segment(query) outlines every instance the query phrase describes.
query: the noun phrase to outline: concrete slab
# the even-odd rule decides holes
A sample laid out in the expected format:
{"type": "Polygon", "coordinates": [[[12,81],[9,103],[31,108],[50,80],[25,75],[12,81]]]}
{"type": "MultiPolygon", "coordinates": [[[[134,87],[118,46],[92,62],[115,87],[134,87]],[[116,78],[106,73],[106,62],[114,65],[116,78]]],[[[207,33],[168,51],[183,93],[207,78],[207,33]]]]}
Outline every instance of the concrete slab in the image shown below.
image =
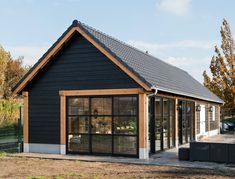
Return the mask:
{"type": "MultiPolygon", "coordinates": [[[[179,161],[178,158],[178,150],[177,148],[173,148],[153,155],[151,155],[149,159],[139,159],[135,158],[119,157],[100,156],[82,155],[69,155],[49,154],[29,153],[25,153],[11,154],[9,155],[16,157],[20,157],[41,158],[45,159],[66,160],[76,160],[92,162],[98,162],[121,163],[133,164],[146,165],[166,166],[181,167],[188,168],[211,169],[224,169],[233,170],[235,173],[235,165],[231,164],[214,163],[210,162],[201,162],[179,161]]],[[[235,143],[235,135],[218,135],[216,136],[210,137],[202,140],[204,140],[204,141],[233,143],[234,141],[235,143]]],[[[186,144],[179,147],[189,147],[189,144],[186,144]]]]}
{"type": "Polygon", "coordinates": [[[173,152],[166,151],[161,154],[160,153],[152,156],[147,160],[143,159],[130,158],[118,157],[91,156],[85,155],[69,155],[47,154],[25,153],[11,154],[11,156],[16,157],[40,158],[44,159],[65,160],[75,160],[91,162],[100,162],[117,163],[134,164],[141,165],[145,165],[166,166],[178,167],[189,168],[210,169],[212,169],[231,170],[235,172],[235,165],[230,165],[214,163],[204,162],[197,162],[183,161],[179,161],[178,159],[173,152]]]}
{"type": "Polygon", "coordinates": [[[200,140],[200,142],[204,142],[219,143],[227,143],[234,144],[235,142],[235,134],[222,134],[218,135],[209,137],[206,137],[200,140]]]}

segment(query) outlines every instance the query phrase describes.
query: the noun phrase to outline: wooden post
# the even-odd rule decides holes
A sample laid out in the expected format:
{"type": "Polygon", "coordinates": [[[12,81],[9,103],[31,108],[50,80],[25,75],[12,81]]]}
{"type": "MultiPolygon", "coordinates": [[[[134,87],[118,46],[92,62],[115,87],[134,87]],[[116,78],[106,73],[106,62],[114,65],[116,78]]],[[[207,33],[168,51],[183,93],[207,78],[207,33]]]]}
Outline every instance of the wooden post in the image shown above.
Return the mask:
{"type": "Polygon", "coordinates": [[[198,118],[196,109],[197,107],[197,102],[195,102],[194,109],[195,109],[194,112],[195,119],[194,123],[195,127],[194,131],[195,135],[195,141],[197,141],[197,131],[198,127],[199,127],[201,126],[197,126],[197,119],[198,121],[197,116],[198,118]]]}
{"type": "Polygon", "coordinates": [[[66,154],[66,96],[62,95],[60,95],[60,153],[62,154],[66,154]]]}
{"type": "Polygon", "coordinates": [[[147,95],[143,93],[139,94],[139,158],[142,159],[147,159],[148,157],[147,140],[147,135],[148,133],[147,128],[148,130],[147,123],[147,95]]]}
{"type": "Polygon", "coordinates": [[[179,144],[178,143],[179,140],[178,137],[178,98],[176,98],[175,101],[175,146],[177,149],[179,144]]]}
{"type": "Polygon", "coordinates": [[[29,143],[28,145],[29,141],[28,126],[28,122],[29,124],[28,119],[28,92],[23,92],[22,95],[23,93],[24,103],[24,110],[23,112],[24,116],[23,121],[24,119],[23,123],[24,121],[23,130],[23,135],[24,137],[23,136],[24,140],[23,138],[24,142],[24,152],[29,152],[29,143]]]}

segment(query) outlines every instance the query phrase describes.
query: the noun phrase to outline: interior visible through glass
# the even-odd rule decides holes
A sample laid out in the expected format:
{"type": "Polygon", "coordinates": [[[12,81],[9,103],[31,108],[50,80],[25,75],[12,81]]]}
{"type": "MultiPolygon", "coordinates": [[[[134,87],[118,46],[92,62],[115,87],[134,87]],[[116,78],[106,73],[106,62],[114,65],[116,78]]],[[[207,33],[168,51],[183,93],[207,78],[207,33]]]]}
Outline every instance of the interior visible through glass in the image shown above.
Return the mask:
{"type": "Polygon", "coordinates": [[[137,115],[137,96],[115,96],[93,97],[69,97],[68,100],[67,124],[68,136],[67,135],[68,145],[67,150],[71,153],[97,153],[106,154],[129,155],[137,155],[138,116],[137,115]]]}
{"type": "Polygon", "coordinates": [[[175,103],[173,99],[157,97],[155,99],[155,122],[154,120],[155,126],[155,151],[159,151],[167,149],[172,147],[175,146],[175,103]]]}

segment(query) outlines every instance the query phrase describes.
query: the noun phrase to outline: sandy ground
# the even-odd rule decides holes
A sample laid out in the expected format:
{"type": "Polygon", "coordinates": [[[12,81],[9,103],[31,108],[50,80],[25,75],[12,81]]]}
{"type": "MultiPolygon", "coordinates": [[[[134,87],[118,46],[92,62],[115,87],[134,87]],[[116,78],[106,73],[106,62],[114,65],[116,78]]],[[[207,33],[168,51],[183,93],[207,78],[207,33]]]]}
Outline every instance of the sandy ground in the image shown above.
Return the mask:
{"type": "Polygon", "coordinates": [[[120,164],[109,163],[93,162],[83,162],[79,161],[59,160],[41,159],[33,158],[25,158],[5,156],[0,156],[0,178],[12,178],[43,179],[71,179],[81,178],[110,179],[135,178],[193,178],[198,179],[204,178],[208,179],[215,178],[235,178],[235,172],[228,170],[208,170],[183,168],[169,167],[150,166],[142,165],[120,164]]]}

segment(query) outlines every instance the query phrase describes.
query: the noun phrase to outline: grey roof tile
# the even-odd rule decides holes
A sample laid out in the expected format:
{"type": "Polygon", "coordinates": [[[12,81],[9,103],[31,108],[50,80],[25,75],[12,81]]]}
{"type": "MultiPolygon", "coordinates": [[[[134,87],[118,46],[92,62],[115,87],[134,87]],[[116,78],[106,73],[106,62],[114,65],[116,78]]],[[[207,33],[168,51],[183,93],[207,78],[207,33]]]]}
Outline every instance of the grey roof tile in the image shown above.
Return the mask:
{"type": "Polygon", "coordinates": [[[114,54],[123,64],[133,71],[145,81],[152,86],[162,91],[169,92],[181,95],[189,96],[210,101],[222,103],[224,102],[186,72],[183,70],[158,59],[135,48],[121,41],[114,38],[80,22],[77,24],[86,31],[99,43],[104,47],[114,54]]]}

